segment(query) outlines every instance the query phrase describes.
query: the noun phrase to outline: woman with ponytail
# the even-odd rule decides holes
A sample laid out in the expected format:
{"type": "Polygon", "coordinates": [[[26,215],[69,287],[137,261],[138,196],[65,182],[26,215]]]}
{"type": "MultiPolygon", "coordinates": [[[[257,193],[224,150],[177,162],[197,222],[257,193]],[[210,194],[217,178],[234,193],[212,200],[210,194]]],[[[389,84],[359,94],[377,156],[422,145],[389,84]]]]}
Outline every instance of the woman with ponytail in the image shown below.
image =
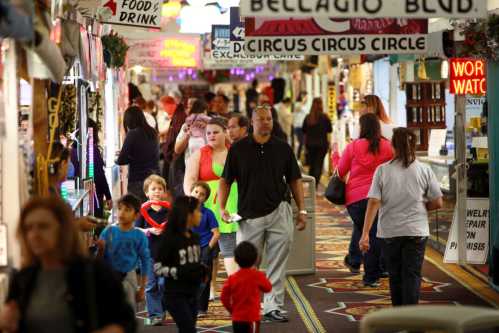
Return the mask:
{"type": "Polygon", "coordinates": [[[377,231],[377,237],[383,240],[383,253],[388,267],[392,305],[397,306],[402,305],[417,304],[419,300],[419,292],[421,281],[421,272],[427,239],[429,235],[428,211],[441,208],[443,204],[440,186],[431,168],[416,159],[416,135],[410,130],[406,128],[396,128],[393,133],[392,142],[395,156],[393,160],[378,167],[375,173],[368,197],[369,198],[362,236],[359,243],[360,249],[364,252],[370,250],[370,232],[379,210],[379,219],[377,231]]]}
{"type": "Polygon", "coordinates": [[[378,287],[378,281],[384,272],[382,268],[380,247],[376,238],[376,221],[371,231],[371,248],[363,255],[359,249],[358,245],[364,224],[364,218],[367,206],[367,196],[376,168],[380,165],[392,159],[393,155],[392,149],[389,141],[382,137],[380,125],[377,117],[373,114],[365,114],[360,119],[360,138],[352,142],[346,147],[338,165],[338,175],[343,178],[348,175],[348,180],[346,186],[346,204],[348,212],[353,222],[353,229],[348,254],[343,261],[352,273],[359,273],[361,263],[365,264],[363,281],[365,286],[378,287]]]}

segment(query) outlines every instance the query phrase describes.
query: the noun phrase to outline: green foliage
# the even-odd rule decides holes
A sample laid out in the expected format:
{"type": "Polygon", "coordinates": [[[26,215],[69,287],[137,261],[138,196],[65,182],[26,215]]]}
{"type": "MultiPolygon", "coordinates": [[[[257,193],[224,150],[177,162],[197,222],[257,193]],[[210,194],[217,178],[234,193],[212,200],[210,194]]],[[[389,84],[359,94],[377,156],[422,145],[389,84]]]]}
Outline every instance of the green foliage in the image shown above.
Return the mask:
{"type": "Polygon", "coordinates": [[[126,55],[129,48],[124,39],[124,38],[112,31],[109,35],[102,36],[101,38],[105,54],[104,56],[107,66],[111,68],[119,68],[123,66],[125,62],[126,55]],[[106,55],[107,51],[108,55],[106,55]]]}
{"type": "Polygon", "coordinates": [[[465,38],[461,51],[459,55],[466,57],[476,57],[488,59],[499,60],[499,15],[494,14],[485,19],[473,19],[467,20],[463,23],[458,23],[454,26],[462,30],[461,33],[465,38]]]}

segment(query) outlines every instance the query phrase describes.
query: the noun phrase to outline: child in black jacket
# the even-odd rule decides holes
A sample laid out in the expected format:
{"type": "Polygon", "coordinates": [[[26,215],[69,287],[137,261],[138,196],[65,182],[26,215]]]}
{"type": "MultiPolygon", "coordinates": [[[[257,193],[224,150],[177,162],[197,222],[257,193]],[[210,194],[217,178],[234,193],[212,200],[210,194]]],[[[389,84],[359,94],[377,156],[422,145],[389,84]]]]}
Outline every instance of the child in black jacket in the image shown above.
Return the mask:
{"type": "Polygon", "coordinates": [[[189,230],[199,225],[201,218],[200,206],[198,200],[192,197],[182,196],[176,199],[174,203],[168,219],[168,227],[163,234],[155,260],[154,268],[155,274],[165,278],[164,301],[166,309],[171,315],[181,333],[195,333],[198,308],[197,301],[198,290],[202,281],[206,278],[206,267],[200,263],[200,252],[199,237],[189,230]]]}

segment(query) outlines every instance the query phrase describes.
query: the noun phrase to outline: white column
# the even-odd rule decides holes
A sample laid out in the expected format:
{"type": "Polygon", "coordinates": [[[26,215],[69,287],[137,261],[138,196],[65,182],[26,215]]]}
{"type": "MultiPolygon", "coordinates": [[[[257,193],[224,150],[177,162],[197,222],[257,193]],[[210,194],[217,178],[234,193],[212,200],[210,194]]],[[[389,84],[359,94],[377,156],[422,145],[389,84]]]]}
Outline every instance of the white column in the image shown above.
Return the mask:
{"type": "Polygon", "coordinates": [[[15,267],[19,267],[20,261],[20,252],[19,243],[16,239],[16,231],[20,210],[20,190],[19,157],[18,116],[18,85],[15,44],[14,40],[7,40],[2,43],[6,48],[5,67],[3,80],[4,84],[5,102],[5,117],[6,137],[1,141],[2,147],[2,202],[1,206],[3,221],[7,226],[8,232],[8,254],[9,262],[15,267]]]}

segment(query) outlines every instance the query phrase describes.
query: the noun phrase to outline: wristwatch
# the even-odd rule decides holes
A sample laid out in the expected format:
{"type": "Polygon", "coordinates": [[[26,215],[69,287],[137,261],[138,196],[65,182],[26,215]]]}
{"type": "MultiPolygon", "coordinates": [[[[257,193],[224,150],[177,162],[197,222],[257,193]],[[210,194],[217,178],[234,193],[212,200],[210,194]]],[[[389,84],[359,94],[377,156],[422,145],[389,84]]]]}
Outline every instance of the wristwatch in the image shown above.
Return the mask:
{"type": "Polygon", "coordinates": [[[301,210],[300,209],[299,214],[306,215],[308,214],[307,210],[301,210]]]}

